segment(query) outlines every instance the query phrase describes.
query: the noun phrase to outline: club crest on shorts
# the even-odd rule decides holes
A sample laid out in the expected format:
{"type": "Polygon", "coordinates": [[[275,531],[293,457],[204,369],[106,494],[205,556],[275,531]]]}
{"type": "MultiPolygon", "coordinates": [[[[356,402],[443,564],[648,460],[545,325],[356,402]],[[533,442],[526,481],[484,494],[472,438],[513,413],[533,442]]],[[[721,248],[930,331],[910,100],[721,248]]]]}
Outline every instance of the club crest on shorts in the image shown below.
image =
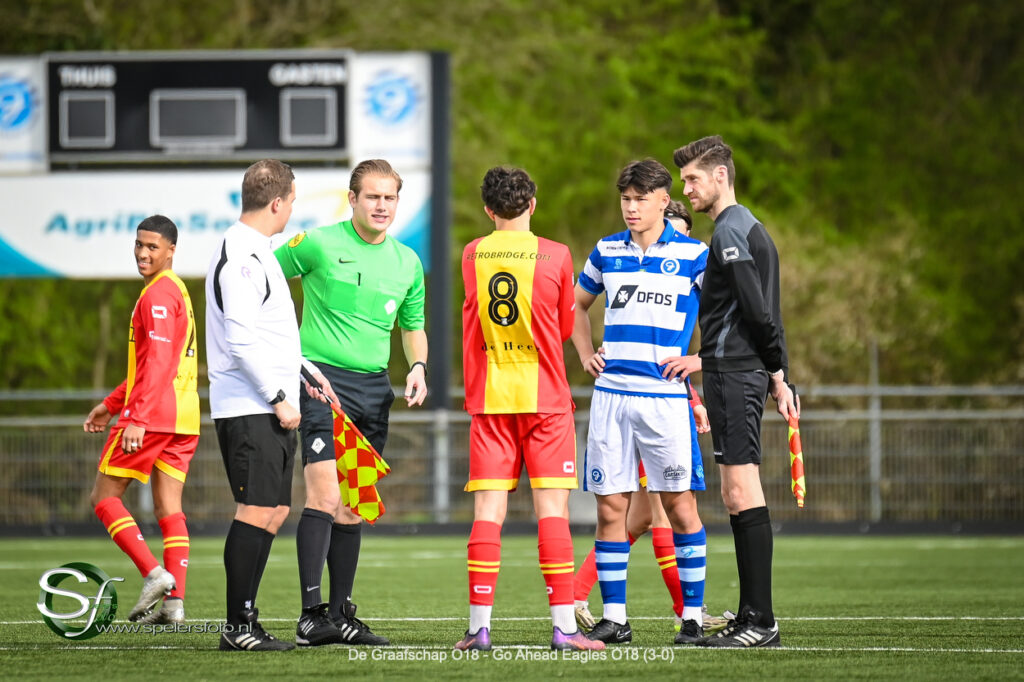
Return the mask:
{"type": "Polygon", "coordinates": [[[596,484],[601,484],[605,479],[605,474],[600,468],[596,467],[591,469],[590,476],[590,480],[596,484]]]}

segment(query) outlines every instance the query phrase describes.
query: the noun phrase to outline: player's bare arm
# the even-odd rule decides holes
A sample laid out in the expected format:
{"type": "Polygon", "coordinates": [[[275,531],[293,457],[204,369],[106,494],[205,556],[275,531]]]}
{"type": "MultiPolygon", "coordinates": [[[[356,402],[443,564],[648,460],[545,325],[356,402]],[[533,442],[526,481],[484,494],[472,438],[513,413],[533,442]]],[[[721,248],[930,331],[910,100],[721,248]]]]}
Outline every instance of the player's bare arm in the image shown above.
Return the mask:
{"type": "Polygon", "coordinates": [[[406,358],[410,365],[410,370],[407,375],[404,396],[409,407],[422,405],[427,395],[427,389],[425,365],[427,358],[428,344],[425,330],[409,330],[401,329],[403,347],[406,358]]]}
{"type": "Polygon", "coordinates": [[[696,427],[698,433],[708,433],[710,430],[710,423],[708,417],[706,408],[702,405],[697,405],[692,408],[696,427]]]}
{"type": "Polygon", "coordinates": [[[782,417],[787,420],[792,417],[800,418],[800,406],[799,397],[795,395],[791,388],[785,381],[781,373],[771,375],[770,395],[776,400],[777,406],[777,410],[782,417]]]}
{"type": "Polygon", "coordinates": [[[88,433],[95,433],[104,431],[111,420],[112,416],[105,404],[101,402],[92,408],[83,425],[83,430],[88,433]]]}
{"type": "Polygon", "coordinates": [[[301,420],[301,415],[298,409],[292,405],[286,400],[284,400],[273,405],[274,412],[280,421],[281,427],[287,430],[294,430],[298,428],[301,420]]]}
{"type": "Polygon", "coordinates": [[[575,321],[572,336],[572,342],[579,356],[583,368],[592,376],[596,378],[603,371],[605,364],[602,353],[594,349],[589,311],[597,297],[585,290],[577,284],[575,288],[575,321]]]}
{"type": "Polygon", "coordinates": [[[311,373],[318,386],[313,386],[303,375],[303,384],[309,397],[313,398],[327,404],[333,404],[337,405],[339,401],[328,379],[319,371],[312,371],[316,367],[310,363],[311,373]]]}
{"type": "Polygon", "coordinates": [[[659,362],[660,365],[665,365],[661,375],[668,380],[678,377],[681,381],[685,379],[692,373],[701,371],[702,365],[701,359],[697,354],[682,356],[671,356],[664,359],[659,362]]]}

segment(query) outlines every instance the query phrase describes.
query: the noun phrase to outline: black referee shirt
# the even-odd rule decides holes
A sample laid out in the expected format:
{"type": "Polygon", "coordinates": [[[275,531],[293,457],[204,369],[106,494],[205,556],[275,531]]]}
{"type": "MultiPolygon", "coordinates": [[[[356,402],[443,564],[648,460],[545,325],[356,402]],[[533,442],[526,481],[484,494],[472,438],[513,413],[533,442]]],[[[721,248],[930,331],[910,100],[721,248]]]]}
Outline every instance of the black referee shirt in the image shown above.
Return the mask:
{"type": "Polygon", "coordinates": [[[780,306],[779,260],[777,250],[767,231],[746,207],[737,204],[728,207],[717,216],[700,296],[699,321],[701,332],[700,356],[704,370],[723,372],[764,369],[770,372],[785,369],[788,378],[788,359],[780,306]]]}

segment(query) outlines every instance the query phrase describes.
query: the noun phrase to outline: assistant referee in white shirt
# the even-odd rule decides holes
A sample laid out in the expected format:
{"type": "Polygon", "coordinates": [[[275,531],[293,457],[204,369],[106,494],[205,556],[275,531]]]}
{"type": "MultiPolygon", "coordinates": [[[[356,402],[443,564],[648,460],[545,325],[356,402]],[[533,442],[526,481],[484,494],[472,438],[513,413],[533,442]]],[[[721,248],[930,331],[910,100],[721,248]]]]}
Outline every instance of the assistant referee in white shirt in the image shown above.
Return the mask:
{"type": "MultiPolygon", "coordinates": [[[[271,248],[271,236],[282,232],[290,218],[296,194],[293,171],[279,160],[262,160],[247,168],[242,185],[242,211],[239,220],[225,232],[224,239],[212,257],[206,281],[206,313],[207,355],[211,410],[224,463],[237,507],[224,547],[228,625],[219,642],[222,650],[288,650],[295,645],[277,640],[260,626],[255,600],[274,537],[288,515],[299,411],[301,353],[297,320],[288,285],[271,248]]],[[[330,399],[337,400],[321,373],[314,372],[330,399]]]]}

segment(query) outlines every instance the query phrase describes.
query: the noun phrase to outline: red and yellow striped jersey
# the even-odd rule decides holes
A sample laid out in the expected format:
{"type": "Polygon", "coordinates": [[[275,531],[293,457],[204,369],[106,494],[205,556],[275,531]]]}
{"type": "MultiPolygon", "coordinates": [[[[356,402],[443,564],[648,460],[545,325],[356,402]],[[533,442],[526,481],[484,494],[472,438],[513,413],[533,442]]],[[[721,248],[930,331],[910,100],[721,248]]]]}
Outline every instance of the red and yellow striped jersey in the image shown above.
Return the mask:
{"type": "Polygon", "coordinates": [[[129,333],[127,378],[103,401],[112,415],[122,412],[119,426],[136,425],[149,431],[187,435],[199,434],[200,413],[197,386],[196,328],[190,296],[182,280],[172,270],[165,270],[144,287],[134,309],[129,333]]]}
{"type": "Polygon", "coordinates": [[[463,309],[465,408],[471,414],[564,413],[574,410],[567,381],[562,346],[572,333],[574,316],[573,266],[568,248],[561,243],[538,237],[529,231],[496,231],[467,244],[462,259],[462,271],[466,294],[463,309]]]}

